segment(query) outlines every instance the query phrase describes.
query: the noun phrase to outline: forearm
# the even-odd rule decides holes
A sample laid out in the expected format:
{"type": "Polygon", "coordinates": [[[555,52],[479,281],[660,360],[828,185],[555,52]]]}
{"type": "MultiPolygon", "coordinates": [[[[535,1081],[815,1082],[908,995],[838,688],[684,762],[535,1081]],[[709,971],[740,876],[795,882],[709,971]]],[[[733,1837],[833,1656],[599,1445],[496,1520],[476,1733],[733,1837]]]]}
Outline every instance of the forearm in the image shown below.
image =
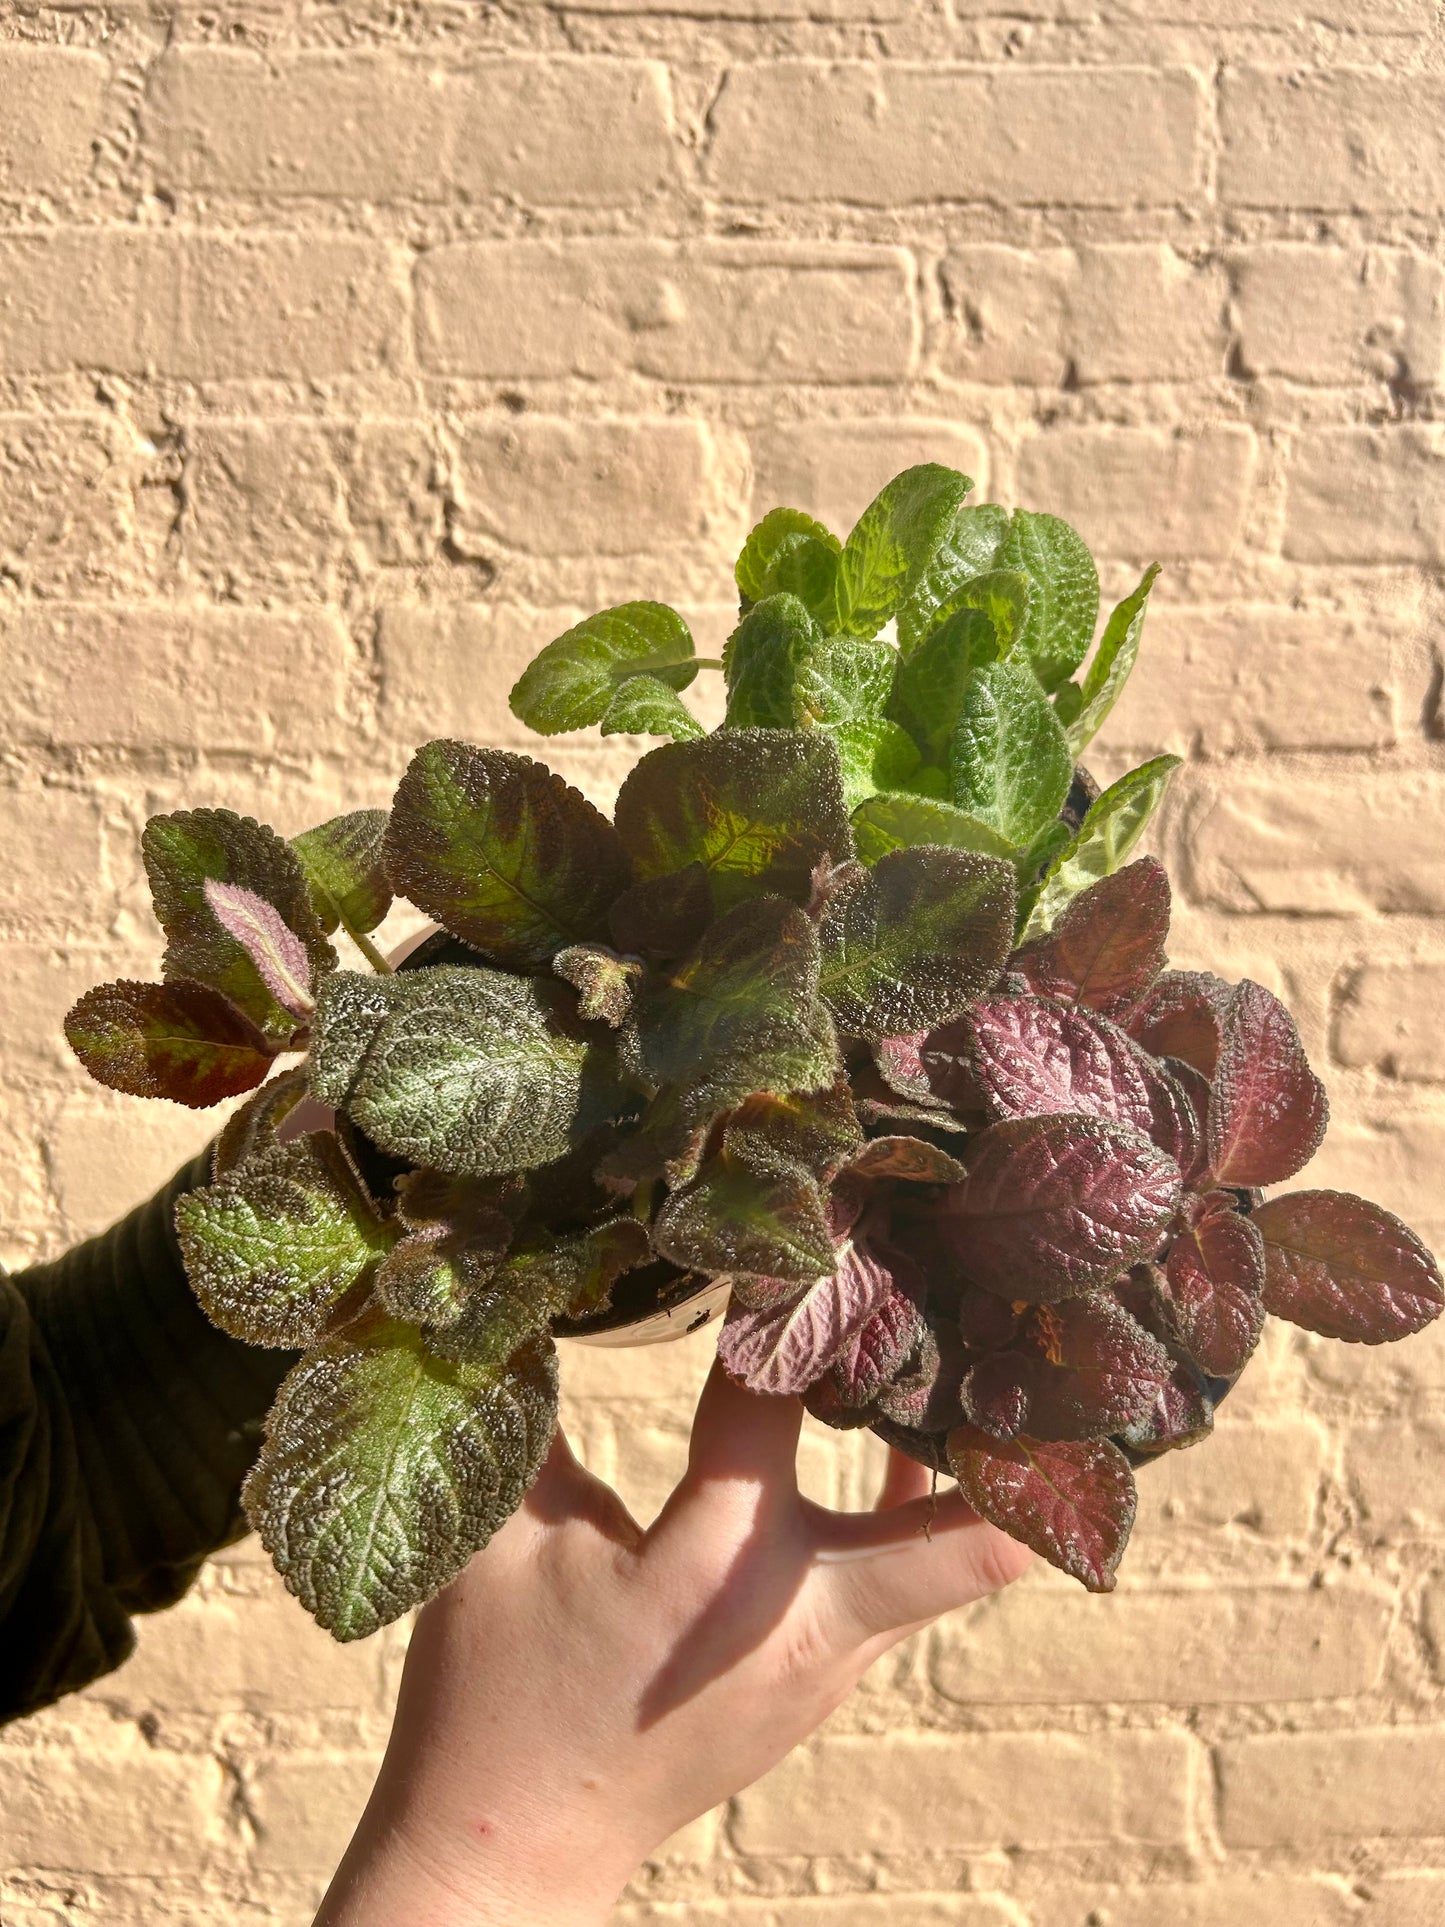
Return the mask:
{"type": "Polygon", "coordinates": [[[244,1347],[209,1324],[187,1285],[171,1221],[176,1197],[209,1176],[204,1156],[187,1165],[162,1191],[103,1235],[7,1281],[13,1329],[0,1400],[15,1407],[0,1446],[0,1720],[25,1713],[119,1664],[130,1648],[127,1615],[168,1605],[186,1589],[206,1556],[244,1531],[238,1487],[259,1446],[261,1421],[291,1356],[244,1347]]]}

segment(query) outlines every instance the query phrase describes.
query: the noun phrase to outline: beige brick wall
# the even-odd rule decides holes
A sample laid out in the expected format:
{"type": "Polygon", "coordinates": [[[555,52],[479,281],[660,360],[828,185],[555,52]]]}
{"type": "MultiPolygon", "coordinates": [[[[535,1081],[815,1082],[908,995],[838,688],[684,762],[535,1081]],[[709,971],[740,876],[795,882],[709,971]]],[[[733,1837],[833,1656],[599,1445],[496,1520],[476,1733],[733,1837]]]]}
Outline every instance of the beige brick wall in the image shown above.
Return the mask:
{"type": "MultiPolygon", "coordinates": [[[[1319,1179],[1367,1190],[1445,1246],[1445,245],[1445,58],[1437,0],[522,0],[509,6],[111,1],[106,6],[0,7],[0,964],[0,1226],[10,1262],[55,1249],[136,1201],[206,1134],[204,1121],[106,1097],[68,1062],[59,1019],[81,988],[157,961],[136,844],[148,812],[210,800],[298,829],[347,805],[385,801],[412,745],[435,732],[518,743],[504,693],[530,652],[584,609],[639,594],[678,601],[711,645],[727,632],[730,558],[753,512],[785,497],[845,524],[896,467],[930,456],[968,468],[985,495],[1069,514],[1097,547],[1114,590],[1155,554],[1168,563],[1145,663],[1098,753],[1102,773],[1169,746],[1188,758],[1157,841],[1177,881],[1176,961],[1256,975],[1287,993],[1336,1099],[1319,1179]]],[[[918,1638],[881,1663],[815,1743],[657,1855],[617,1918],[759,1927],[1441,1927],[1445,1889],[1445,1331],[1393,1350],[1356,1351],[1274,1331],[1208,1447],[1145,1473],[1137,1534],[1117,1596],[1093,1601],[1045,1572],[918,1638]]],[[[249,1544],[219,1559],[116,1677],[0,1738],[0,1916],[8,1927],[303,1927],[362,1802],[387,1725],[405,1633],[340,1650],[315,1632],[249,1544]]],[[[640,1356],[575,1351],[565,1362],[568,1419],[586,1456],[647,1515],[678,1471],[707,1339],[640,1356]]],[[[867,1502],[876,1453],[808,1431],[808,1486],[842,1504],[867,1502]]],[[[563,743],[554,760],[606,802],[629,746],[563,743]]]]}

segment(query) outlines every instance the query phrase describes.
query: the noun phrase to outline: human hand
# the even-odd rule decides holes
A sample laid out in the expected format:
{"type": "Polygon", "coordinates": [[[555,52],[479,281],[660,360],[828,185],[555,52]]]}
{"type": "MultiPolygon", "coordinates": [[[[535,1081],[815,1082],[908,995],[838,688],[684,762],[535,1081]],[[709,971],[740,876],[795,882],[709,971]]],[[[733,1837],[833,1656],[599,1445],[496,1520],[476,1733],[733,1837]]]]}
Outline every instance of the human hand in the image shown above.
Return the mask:
{"type": "Polygon", "coordinates": [[[802,1402],[744,1391],[714,1362],[695,1416],[688,1469],[654,1524],[644,1533],[610,1487],[580,1466],[560,1431],[524,1504],[460,1576],[417,1617],[390,1742],[372,1798],[317,1918],[316,1927],[586,1926],[603,1921],[635,1867],[671,1833],[763,1775],[837,1707],[877,1657],[941,1613],[1001,1589],[1027,1566],[1029,1553],[972,1513],[956,1488],[928,1499],[929,1472],[894,1450],[873,1512],[835,1513],[800,1496],[795,1466],[802,1402]]]}

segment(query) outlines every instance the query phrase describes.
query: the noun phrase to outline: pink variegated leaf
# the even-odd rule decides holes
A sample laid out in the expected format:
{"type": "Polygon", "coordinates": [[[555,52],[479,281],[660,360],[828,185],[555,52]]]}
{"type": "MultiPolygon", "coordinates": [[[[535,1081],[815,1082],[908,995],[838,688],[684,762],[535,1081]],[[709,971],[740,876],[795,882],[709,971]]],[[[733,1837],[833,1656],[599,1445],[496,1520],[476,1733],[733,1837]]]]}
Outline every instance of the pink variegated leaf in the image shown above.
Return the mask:
{"type": "Polygon", "coordinates": [[[844,1404],[855,1407],[870,1405],[884,1387],[893,1381],[922,1336],[925,1287],[921,1274],[900,1254],[876,1254],[889,1273],[890,1287],[866,1321],[847,1340],[831,1368],[830,1378],[844,1404]]]}
{"type": "Polygon", "coordinates": [[[1159,861],[1147,856],[1100,880],[1071,901],[1049,934],[1023,947],[1010,962],[1038,995],[1078,1003],[1117,1019],[1142,998],[1164,966],[1171,905],[1168,877],[1159,861]]]}
{"type": "Polygon", "coordinates": [[[875,1401],[877,1411],[885,1418],[918,1432],[935,1433],[946,1431],[963,1419],[961,1388],[967,1362],[961,1341],[948,1325],[924,1326],[916,1349],[895,1377],[881,1388],[875,1401]]]}
{"type": "Polygon", "coordinates": [[[1121,1022],[1129,1034],[1156,1058],[1180,1058],[1200,1071],[1207,1078],[1212,1078],[1217,1066],[1225,1019],[1233,994],[1232,986],[1208,972],[1166,972],[1121,1022]]]}
{"type": "Polygon", "coordinates": [[[316,1008],[311,986],[311,970],[306,945],[287,924],[277,909],[259,894],[240,885],[206,878],[203,885],[204,897],[217,921],[246,951],[267,989],[283,1009],[300,1020],[309,1017],[316,1008]]]}
{"type": "Polygon", "coordinates": [[[1106,1293],[1031,1310],[1010,1347],[985,1357],[971,1368],[963,1387],[965,1411],[973,1423],[994,1437],[1008,1439],[1022,1434],[1049,1442],[1104,1437],[1141,1418],[1163,1394],[1174,1368],[1167,1350],[1106,1293]]]}
{"type": "Polygon", "coordinates": [[[1266,1186],[1292,1177],[1308,1163],[1322,1140],[1329,1114],[1325,1090],[1308,1065],[1292,1017],[1276,996],[1247,978],[1236,987],[1224,1024],[1208,1122],[1208,1166],[1215,1183],[1243,1187],[1266,1186]]]}
{"type": "Polygon", "coordinates": [[[718,1340],[718,1353],[727,1371],[752,1391],[780,1395],[799,1394],[827,1371],[853,1336],[886,1301],[894,1287],[890,1274],[878,1261],[848,1244],[839,1253],[836,1273],[817,1280],[774,1309],[754,1311],[736,1303],[730,1308],[718,1340]]]}
{"type": "Polygon", "coordinates": [[[1255,1210],[1252,1221],[1264,1240],[1266,1263],[1264,1302],[1267,1310],[1326,1337],[1369,1344],[1392,1341],[1419,1331],[1439,1316],[1445,1303],[1445,1283],[1433,1255],[1407,1226],[1381,1207],[1352,1195],[1326,1191],[1307,1191],[1270,1199],[1255,1210]]]}
{"type": "Polygon", "coordinates": [[[1257,1345],[1264,1323],[1265,1252],[1262,1239],[1255,1225],[1232,1209],[1208,1209],[1175,1239],[1162,1273],[1162,1286],[1180,1343],[1199,1366],[1211,1376],[1228,1377],[1238,1373],[1257,1345]]]}
{"type": "Polygon", "coordinates": [[[970,1143],[966,1182],[948,1194],[939,1225],[962,1272],[973,1282],[1008,1299],[1046,1304],[1106,1285],[1131,1265],[1156,1253],[1180,1200],[1181,1179],[1174,1161],[1137,1130],[1108,1120],[1076,1114],[999,1122],[970,1143]]]}
{"type": "Polygon", "coordinates": [[[921,1032],[876,1040],[872,1046],[873,1056],[879,1072],[889,1089],[916,1104],[936,1105],[939,1101],[932,1092],[927,1074],[920,1059],[920,1048],[931,1033],[921,1032]]]}
{"type": "Polygon", "coordinates": [[[1116,1436],[1121,1443],[1137,1452],[1155,1454],[1190,1445],[1207,1436],[1213,1427],[1213,1405],[1196,1370],[1181,1362],[1175,1364],[1168,1380],[1145,1411],[1119,1430],[1116,1436]]]}
{"type": "Polygon", "coordinates": [[[1088,1010],[1031,996],[981,998],[954,1029],[971,1034],[973,1062],[989,1114],[998,1120],[1067,1113],[1106,1117],[1149,1133],[1155,1119],[1141,1051],[1123,1031],[1088,1010]]]}
{"type": "Polygon", "coordinates": [[[1116,1570],[1135,1518],[1136,1490],[1125,1456],[1107,1440],[1047,1444],[1022,1437],[1004,1443],[966,1424],[949,1433],[947,1458],[967,1502],[985,1519],[1097,1593],[1113,1590],[1116,1570]]]}

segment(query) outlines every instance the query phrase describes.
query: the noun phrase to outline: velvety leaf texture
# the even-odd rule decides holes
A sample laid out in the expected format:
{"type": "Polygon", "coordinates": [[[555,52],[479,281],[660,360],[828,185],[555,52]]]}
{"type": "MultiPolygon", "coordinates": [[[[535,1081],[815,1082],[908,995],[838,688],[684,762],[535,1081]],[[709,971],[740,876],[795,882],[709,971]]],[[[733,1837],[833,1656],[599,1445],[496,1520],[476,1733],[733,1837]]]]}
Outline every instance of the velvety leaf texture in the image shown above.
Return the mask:
{"type": "Polygon", "coordinates": [[[544,648],[514,685],[509,702],[515,716],[543,735],[584,728],[602,721],[621,686],[634,676],[648,676],[674,691],[687,687],[696,675],[695,651],[687,625],[674,609],[659,603],[637,600],[590,616],[544,648]]]}
{"type": "Polygon", "coordinates": [[[959,508],[929,563],[898,612],[897,625],[901,651],[906,658],[939,619],[939,612],[962,584],[990,569],[1009,529],[1009,510],[996,504],[959,508]]]}
{"type": "Polygon", "coordinates": [[[801,665],[820,634],[806,607],[796,597],[776,593],[751,609],[726,641],[723,660],[728,697],[726,719],[729,729],[755,728],[790,729],[798,724],[796,689],[801,665]]]}
{"type": "Polygon", "coordinates": [[[492,1367],[504,1365],[520,1347],[534,1343],[557,1318],[586,1315],[605,1307],[616,1279],[651,1257],[646,1228],[632,1218],[617,1218],[577,1235],[560,1238],[539,1234],[526,1246],[511,1253],[467,1299],[458,1322],[428,1337],[434,1351],[458,1361],[492,1367]]]}
{"type": "Polygon", "coordinates": [[[993,857],[935,847],[898,850],[883,856],[872,869],[856,868],[833,892],[820,919],[821,991],[842,1030],[868,1039],[901,1034],[940,1023],[960,1012],[997,980],[1008,955],[1017,903],[1013,868],[993,857]]]}
{"type": "Polygon", "coordinates": [[[1070,676],[1087,654],[1098,618],[1099,588],[1096,568],[1087,546],[1070,526],[1055,516],[1019,510],[1014,513],[1008,532],[996,556],[999,566],[1024,572],[1031,582],[1030,614],[1020,647],[1045,690],[1052,691],[1070,676]]]}
{"type": "Polygon", "coordinates": [[[1257,1225],[1228,1209],[1214,1209],[1181,1232],[1171,1248],[1162,1278],[1180,1340],[1195,1362],[1211,1376],[1230,1377],[1241,1369],[1258,1343],[1264,1321],[1265,1249],[1257,1225]]]}
{"type": "Polygon", "coordinates": [[[268,1421],[265,1446],[243,1489],[247,1514],[287,1585],[320,1623],[342,1641],[365,1636],[423,1602],[448,1583],[516,1508],[546,1455],[555,1425],[557,1372],[552,1342],[543,1338],[501,1365],[450,1362],[431,1354],[416,1328],[373,1312],[309,1352],[285,1379],[268,1421]]]}
{"type": "Polygon", "coordinates": [[[1172,1160],[1135,1129],[1100,1118],[1066,1114],[1005,1121],[969,1142],[967,1180],[951,1198],[945,1231],[965,1276],[1004,1297],[1045,1304],[1106,1285],[1135,1262],[1155,1252],[1180,1199],[1180,1175],[1172,1160]]]}
{"type": "Polygon", "coordinates": [[[1122,776],[1090,806],[1082,825],[1052,865],[1035,907],[1028,932],[1030,936],[1050,929],[1068,903],[1082,891],[1120,869],[1139,842],[1163,798],[1179,757],[1161,756],[1122,776]]]}
{"type": "Polygon", "coordinates": [[[859,859],[872,866],[891,851],[928,845],[967,850],[1012,861],[1019,855],[1016,846],[980,819],[941,801],[905,794],[879,794],[864,801],[853,813],[853,827],[859,859]]]}
{"type": "Polygon", "coordinates": [[[768,1311],[751,1311],[734,1302],[719,1334],[718,1354],[728,1372],[755,1393],[800,1394],[829,1368],[849,1341],[888,1299],[893,1285],[889,1273],[877,1260],[848,1244],[838,1254],[836,1271],[804,1287],[794,1298],[768,1311]]]}
{"type": "Polygon", "coordinates": [[[898,667],[889,713],[912,734],[921,752],[937,765],[946,763],[948,744],[958,726],[973,677],[980,668],[997,660],[1000,653],[999,634],[987,613],[969,606],[954,612],[924,639],[898,667]]]}
{"type": "Polygon", "coordinates": [[[604,1033],[593,1042],[568,1013],[569,994],[561,985],[480,968],[445,966],[395,976],[381,993],[354,990],[343,978],[318,1009],[318,1035],[312,1054],[312,1088],[323,1101],[339,1104],[378,1145],[396,1156],[458,1174],[482,1176],[530,1168],[563,1155],[618,1099],[604,1033]]]}
{"type": "Polygon", "coordinates": [[[344,923],[350,931],[367,934],[382,922],[392,904],[392,891],[383,856],[389,812],[377,809],[362,809],[332,819],[290,840],[303,865],[318,918],[328,934],[344,923]]]}
{"type": "Polygon", "coordinates": [[[1309,1190],[1269,1200],[1255,1210],[1252,1222],[1264,1241],[1266,1264],[1264,1299],[1266,1310],[1327,1337],[1368,1344],[1392,1341],[1419,1331],[1439,1316],[1445,1299],[1440,1267],[1418,1237],[1387,1210],[1350,1194],[1309,1190]]]}
{"type": "Polygon", "coordinates": [[[954,1185],[963,1182],[965,1170],[959,1161],[929,1141],[908,1135],[893,1134],[873,1137],[849,1159],[846,1169],[851,1176],[940,1185],[954,1185]]]}
{"type": "Polygon", "coordinates": [[[1132,1474],[1122,1453],[1107,1440],[1047,1443],[1020,1438],[1004,1443],[971,1426],[963,1426],[948,1435],[948,1460],[966,1500],[982,1517],[1097,1593],[1113,1590],[1117,1567],[1133,1524],[1137,1500],[1132,1474]]]}
{"type": "Polygon", "coordinates": [[[831,1087],[812,1092],[750,1095],[729,1117],[724,1132],[724,1148],[757,1169],[798,1164],[822,1180],[832,1176],[862,1142],[862,1132],[846,1078],[831,1087]]]}
{"type": "Polygon", "coordinates": [[[842,1404],[858,1409],[870,1405],[898,1374],[924,1332],[923,1314],[917,1297],[898,1287],[895,1275],[894,1286],[842,1347],[831,1368],[831,1384],[842,1404]]]}
{"type": "Polygon", "coordinates": [[[642,966],[601,945],[576,945],[558,952],[552,959],[553,970],[563,980],[573,985],[578,994],[578,1011],[583,1020],[604,1022],[615,1029],[623,1023],[631,1011],[642,966]]]}
{"type": "Polygon", "coordinates": [[[333,1135],[320,1133],[260,1151],[213,1185],[185,1194],[176,1207],[176,1226],[189,1280],[208,1316],[223,1329],[253,1345],[298,1346],[317,1338],[334,1307],[390,1246],[393,1236],[376,1214],[333,1135]]]}
{"type": "Polygon", "coordinates": [[[203,886],[204,900],[219,924],[248,954],[264,984],[280,1007],[299,1021],[308,1017],[315,1006],[310,987],[310,964],[303,941],[285,924],[278,911],[253,891],[207,877],[203,886]]]}
{"type": "Polygon", "coordinates": [[[602,735],[631,734],[666,737],[676,741],[694,740],[706,734],[703,727],[685,706],[673,688],[655,676],[639,675],[630,678],[618,687],[601,720],[602,735]]]}
{"type": "Polygon", "coordinates": [[[996,1438],[1011,1439],[1020,1435],[1048,1442],[1103,1438],[1144,1416],[1162,1395],[1174,1368],[1167,1350],[1105,1293],[1032,1310],[1012,1346],[987,1356],[971,1368],[963,1387],[965,1410],[973,1423],[996,1438]]]}
{"type": "Polygon", "coordinates": [[[816,617],[821,618],[831,612],[834,581],[841,542],[822,525],[799,510],[782,507],[770,511],[749,534],[735,567],[735,580],[745,607],[792,586],[816,617]]]}
{"type": "Polygon", "coordinates": [[[231,1114],[212,1146],[210,1164],[212,1179],[218,1180],[257,1152],[274,1144],[278,1129],[293,1109],[307,1094],[306,1066],[301,1064],[271,1079],[231,1114]]]}
{"type": "Polygon", "coordinates": [[[1308,1163],[1324,1137],[1329,1108],[1323,1086],[1308,1066],[1293,1019],[1277,997],[1247,978],[1236,987],[1225,1017],[1208,1121],[1208,1165],[1217,1184],[1247,1187],[1270,1185],[1292,1177],[1308,1163]]]}
{"type": "Polygon", "coordinates": [[[658,878],[699,862],[708,878],[717,912],[765,890],[807,903],[816,866],[826,857],[840,863],[853,855],[853,848],[836,749],[824,734],[765,729],[729,730],[696,743],[665,745],[641,759],[622,786],[615,810],[616,829],[640,879],[658,878]]]}
{"type": "Polygon", "coordinates": [[[1068,721],[1068,736],[1071,753],[1077,758],[1103,725],[1124,687],[1136,661],[1150,594],[1160,568],[1156,563],[1147,570],[1137,589],[1113,610],[1085,676],[1079,698],[1077,713],[1068,721]]]}
{"type": "Polygon", "coordinates": [[[191,1108],[205,1108],[260,1084],[271,1068],[272,1048],[254,1025],[224,997],[203,985],[179,981],[156,985],[125,980],[94,987],[73,1006],[65,1020],[66,1038],[88,1073],[100,1083],[130,1095],[165,1098],[191,1108]]]}
{"type": "Polygon", "coordinates": [[[1208,1079],[1212,1079],[1218,1066],[1225,1021],[1233,994],[1231,986],[1218,977],[1202,972],[1166,972],[1122,1021],[1131,1036],[1155,1057],[1180,1059],[1208,1079]]]}
{"type": "Polygon", "coordinates": [[[900,611],[931,566],[965,496],[973,486],[969,478],[937,464],[921,464],[893,478],[867,508],[845,542],[839,560],[836,593],[837,626],[847,633],[871,638],[900,611]]]}
{"type": "Polygon", "coordinates": [[[794,694],[795,721],[803,728],[821,727],[838,747],[846,803],[851,809],[876,791],[897,788],[907,781],[920,762],[919,750],[906,730],[883,714],[892,693],[897,656],[891,644],[861,638],[844,636],[819,639],[806,653],[798,666],[794,694]]]}
{"type": "Polygon", "coordinates": [[[1069,903],[1050,934],[1025,946],[1012,961],[1038,995],[1077,1002],[1113,1018],[1123,1018],[1143,997],[1164,967],[1172,899],[1167,876],[1158,860],[1146,856],[1092,885],[1069,903]]]}
{"type": "Polygon", "coordinates": [[[1063,804],[1072,780],[1073,766],[1060,724],[1029,669],[1003,662],[979,670],[970,685],[950,747],[952,802],[1019,847],[1028,845],[1049,826],[1063,804]]]}
{"type": "Polygon", "coordinates": [[[529,757],[438,739],[416,752],[396,794],[387,840],[387,865],[394,884],[410,901],[496,964],[523,970],[547,963],[560,948],[606,934],[608,907],[629,880],[627,858],[607,819],[561,778],[529,757]]]}
{"type": "Polygon", "coordinates": [[[296,1012],[280,1003],[250,947],[219,918],[206,886],[225,886],[265,905],[306,958],[307,997],[337,961],[313,907],[307,876],[295,851],[271,829],[227,810],[202,809],[151,818],[142,837],[142,851],[158,920],[167,938],[164,976],[203,984],[224,996],[282,1049],[298,1026],[296,1012]]]}
{"type": "Polygon", "coordinates": [[[834,1270],[834,1250],[817,1181],[800,1166],[754,1171],[735,1157],[725,1155],[708,1160],[692,1185],[668,1196],[653,1225],[653,1244],[658,1252],[680,1266],[714,1274],[745,1272],[801,1282],[834,1270]]]}
{"type": "MultiPolygon", "coordinates": [[[[976,1082],[994,1118],[1029,1118],[1055,1113],[1080,1113],[1113,1119],[1151,1136],[1154,1111],[1142,1053],[1121,1030],[1089,1011],[1039,998],[998,996],[981,999],[957,1027],[971,1037],[976,1082]]],[[[929,1047],[925,1044],[922,1058],[928,1063],[929,1047]]]]}

